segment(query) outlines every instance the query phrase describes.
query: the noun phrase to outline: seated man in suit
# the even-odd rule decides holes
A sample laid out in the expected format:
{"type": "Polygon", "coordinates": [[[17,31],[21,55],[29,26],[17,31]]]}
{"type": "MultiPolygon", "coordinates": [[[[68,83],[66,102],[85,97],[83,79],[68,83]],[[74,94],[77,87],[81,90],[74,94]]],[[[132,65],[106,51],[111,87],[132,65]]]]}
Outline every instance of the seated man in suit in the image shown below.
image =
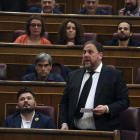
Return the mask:
{"type": "Polygon", "coordinates": [[[84,0],[84,8],[83,8],[76,13],[78,14],[82,14],[97,15],[108,15],[107,11],[106,11],[102,9],[98,9],[99,1],[100,0],[84,0]]]}
{"type": "Polygon", "coordinates": [[[42,8],[43,9],[35,7],[31,7],[27,12],[36,13],[50,13],[61,14],[63,13],[59,11],[54,9],[55,7],[55,0],[41,0],[41,4],[42,8]]]}
{"type": "Polygon", "coordinates": [[[52,68],[52,59],[50,55],[45,53],[41,53],[37,55],[35,59],[35,68],[37,73],[30,73],[26,75],[22,78],[22,81],[41,81],[56,82],[64,82],[64,79],[59,75],[55,73],[52,73],[50,72],[52,68]]]}
{"type": "Polygon", "coordinates": [[[140,16],[140,0],[125,0],[125,7],[117,11],[118,16],[119,15],[132,16],[140,16]]]}
{"type": "Polygon", "coordinates": [[[35,108],[36,104],[34,92],[27,88],[22,88],[24,89],[20,89],[17,95],[17,103],[19,110],[18,112],[14,114],[7,117],[3,124],[3,127],[21,128],[35,128],[50,129],[54,129],[56,128],[54,123],[52,119],[49,117],[37,112],[35,112],[35,108]]]}
{"type": "Polygon", "coordinates": [[[131,38],[133,33],[132,32],[132,27],[131,23],[130,23],[126,21],[122,21],[118,23],[117,30],[118,37],[117,39],[106,42],[106,44],[104,45],[111,46],[140,46],[140,42],[136,41],[131,38]]]}
{"type": "Polygon", "coordinates": [[[75,71],[71,72],[68,76],[65,89],[60,103],[59,110],[59,116],[60,126],[62,130],[74,129],[79,130],[90,130],[109,131],[113,131],[117,129],[121,129],[120,124],[119,113],[128,108],[130,103],[128,96],[128,89],[124,80],[122,72],[111,67],[109,67],[102,63],[104,47],[101,44],[93,40],[92,40],[85,43],[83,47],[83,61],[84,67],[75,71]]]}

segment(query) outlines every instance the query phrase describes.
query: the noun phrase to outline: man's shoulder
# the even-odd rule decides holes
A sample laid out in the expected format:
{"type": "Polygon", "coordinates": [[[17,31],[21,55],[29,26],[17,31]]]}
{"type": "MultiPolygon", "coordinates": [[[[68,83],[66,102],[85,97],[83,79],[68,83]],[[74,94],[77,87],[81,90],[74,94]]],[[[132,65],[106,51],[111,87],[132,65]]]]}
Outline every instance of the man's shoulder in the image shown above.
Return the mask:
{"type": "Polygon", "coordinates": [[[20,112],[17,112],[13,114],[6,117],[6,119],[11,120],[9,119],[13,119],[21,114],[20,113],[20,112]]]}
{"type": "Polygon", "coordinates": [[[34,73],[30,73],[26,75],[22,78],[22,81],[36,81],[36,74],[34,73]]]}
{"type": "Polygon", "coordinates": [[[50,72],[48,81],[61,82],[65,82],[63,78],[58,74],[56,73],[52,73],[50,72]]]}
{"type": "Polygon", "coordinates": [[[42,118],[47,120],[52,118],[50,118],[50,117],[43,114],[39,112],[35,112],[35,116],[36,115],[41,119],[42,118]]]}
{"type": "Polygon", "coordinates": [[[76,13],[78,14],[87,14],[87,12],[85,8],[83,8],[76,13]]]}
{"type": "Polygon", "coordinates": [[[137,41],[133,39],[130,40],[130,45],[133,46],[140,47],[140,42],[137,41]]]}
{"type": "Polygon", "coordinates": [[[102,9],[100,9],[98,8],[96,12],[96,15],[108,15],[108,12],[102,9]]]}
{"type": "Polygon", "coordinates": [[[27,12],[37,13],[41,13],[42,9],[40,8],[35,7],[31,7],[27,12]]]}
{"type": "Polygon", "coordinates": [[[114,40],[107,41],[105,44],[105,45],[110,46],[118,46],[118,39],[114,39],[114,40]]]}
{"type": "Polygon", "coordinates": [[[59,11],[54,9],[53,12],[53,13],[62,14],[63,14],[63,13],[59,11]]]}

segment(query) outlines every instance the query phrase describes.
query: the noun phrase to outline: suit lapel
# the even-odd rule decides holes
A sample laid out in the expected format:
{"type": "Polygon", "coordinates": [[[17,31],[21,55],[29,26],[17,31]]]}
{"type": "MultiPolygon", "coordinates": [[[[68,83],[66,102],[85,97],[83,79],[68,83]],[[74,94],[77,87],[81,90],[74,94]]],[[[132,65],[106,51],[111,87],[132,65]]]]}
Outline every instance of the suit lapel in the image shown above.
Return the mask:
{"type": "Polygon", "coordinates": [[[103,65],[102,69],[101,70],[101,71],[98,82],[95,94],[94,105],[95,105],[98,98],[101,92],[102,88],[103,88],[108,77],[108,73],[109,75],[108,70],[109,70],[107,66],[103,65]]]}
{"type": "MultiPolygon", "coordinates": [[[[74,84],[77,88],[78,87],[76,91],[74,91],[75,93],[74,104],[77,105],[77,103],[78,99],[81,86],[83,78],[83,76],[86,70],[84,69],[86,68],[81,68],[83,69],[79,69],[79,72],[78,70],[75,76],[75,79],[74,84]]],[[[75,105],[75,107],[76,107],[76,106],[75,105]]]]}
{"type": "Polygon", "coordinates": [[[40,119],[38,114],[36,112],[32,121],[31,128],[37,128],[37,123],[38,125],[39,119],[40,119]]]}
{"type": "Polygon", "coordinates": [[[16,128],[21,128],[21,121],[22,123],[21,115],[20,114],[16,116],[14,121],[15,121],[16,128]]]}

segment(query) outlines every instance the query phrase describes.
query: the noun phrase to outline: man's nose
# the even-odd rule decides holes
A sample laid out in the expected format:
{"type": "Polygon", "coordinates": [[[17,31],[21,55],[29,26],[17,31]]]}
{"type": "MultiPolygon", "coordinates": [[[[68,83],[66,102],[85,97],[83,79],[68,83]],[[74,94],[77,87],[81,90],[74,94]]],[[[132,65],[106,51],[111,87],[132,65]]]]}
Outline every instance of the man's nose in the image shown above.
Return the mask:
{"type": "Polygon", "coordinates": [[[90,2],[89,6],[93,6],[92,2],[90,2]]]}
{"type": "Polygon", "coordinates": [[[45,66],[42,66],[42,70],[45,70],[45,66]]]}
{"type": "Polygon", "coordinates": [[[48,6],[49,4],[47,1],[45,5],[48,6]]]}

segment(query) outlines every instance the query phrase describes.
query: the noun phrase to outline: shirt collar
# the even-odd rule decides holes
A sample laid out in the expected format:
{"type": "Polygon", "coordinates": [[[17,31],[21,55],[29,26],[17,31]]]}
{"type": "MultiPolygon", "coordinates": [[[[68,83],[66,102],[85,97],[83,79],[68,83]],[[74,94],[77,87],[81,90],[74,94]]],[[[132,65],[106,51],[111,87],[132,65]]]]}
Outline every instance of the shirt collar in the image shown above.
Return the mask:
{"type": "Polygon", "coordinates": [[[26,121],[27,122],[31,122],[32,121],[35,114],[35,111],[34,111],[32,116],[30,120],[28,121],[25,120],[24,116],[20,113],[22,120],[26,121]]]}
{"type": "MultiPolygon", "coordinates": [[[[42,9],[41,13],[44,13],[42,9]]],[[[52,12],[53,14],[53,11],[52,12]]]]}
{"type": "MultiPolygon", "coordinates": [[[[94,72],[99,73],[101,72],[101,69],[103,65],[102,61],[100,64],[94,72]]],[[[86,73],[90,71],[86,70],[86,73]]]]}
{"type": "Polygon", "coordinates": [[[138,11],[136,14],[132,14],[131,11],[127,11],[127,14],[131,16],[140,16],[140,7],[138,11]]]}

